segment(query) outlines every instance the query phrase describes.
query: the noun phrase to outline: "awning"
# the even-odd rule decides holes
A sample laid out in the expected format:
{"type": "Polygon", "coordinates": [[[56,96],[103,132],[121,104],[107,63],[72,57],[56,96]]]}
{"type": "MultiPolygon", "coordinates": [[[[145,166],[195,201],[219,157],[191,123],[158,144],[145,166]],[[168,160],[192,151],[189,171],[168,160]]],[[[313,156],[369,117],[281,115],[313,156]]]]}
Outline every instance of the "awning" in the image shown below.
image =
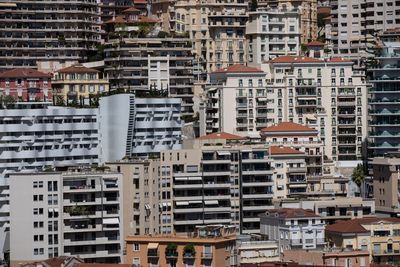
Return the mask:
{"type": "Polygon", "coordinates": [[[183,181],[189,179],[186,177],[175,177],[175,180],[179,181],[183,181]]]}
{"type": "Polygon", "coordinates": [[[147,247],[149,249],[157,249],[159,244],[160,243],[149,243],[147,247]]]}
{"type": "Polygon", "coordinates": [[[170,201],[168,204],[167,202],[167,206],[171,206],[171,205],[170,201]]]}
{"type": "Polygon", "coordinates": [[[267,98],[261,97],[257,99],[260,101],[267,101],[267,98]]]}
{"type": "Polygon", "coordinates": [[[48,211],[49,212],[54,212],[54,209],[53,208],[49,208],[48,211]]]}
{"type": "Polygon", "coordinates": [[[54,212],[57,212],[58,214],[59,210],[58,208],[54,208],[54,212]]]}
{"type": "Polygon", "coordinates": [[[188,180],[202,180],[202,177],[188,177],[188,180]]]}
{"type": "Polygon", "coordinates": [[[231,153],[228,151],[217,151],[217,154],[221,156],[230,156],[231,153]]]}
{"type": "MultiPolygon", "coordinates": [[[[162,206],[167,207],[167,203],[162,203],[162,206]]],[[[160,203],[160,205],[161,205],[161,204],[160,203]]]]}
{"type": "Polygon", "coordinates": [[[104,218],[103,220],[103,224],[108,225],[120,224],[119,223],[119,218],[104,218]]]}
{"type": "Polygon", "coordinates": [[[201,201],[189,201],[189,204],[200,204],[203,202],[201,201]]]}
{"type": "Polygon", "coordinates": [[[207,200],[203,202],[206,204],[204,205],[218,205],[218,200],[207,200]]]}
{"type": "Polygon", "coordinates": [[[188,206],[189,204],[189,202],[185,201],[179,201],[181,202],[176,202],[176,205],[179,206],[188,206]]]}

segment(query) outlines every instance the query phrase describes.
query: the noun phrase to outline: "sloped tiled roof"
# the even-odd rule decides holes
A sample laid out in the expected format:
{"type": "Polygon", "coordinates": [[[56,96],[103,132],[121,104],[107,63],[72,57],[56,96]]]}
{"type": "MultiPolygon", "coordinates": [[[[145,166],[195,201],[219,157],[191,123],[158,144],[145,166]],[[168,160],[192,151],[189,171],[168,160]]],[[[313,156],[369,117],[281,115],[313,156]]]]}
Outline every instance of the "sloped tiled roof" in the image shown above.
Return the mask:
{"type": "Polygon", "coordinates": [[[314,129],[303,125],[291,122],[281,122],[279,124],[261,129],[261,132],[273,133],[274,132],[308,132],[312,134],[317,134],[317,130],[314,129]]]}
{"type": "Polygon", "coordinates": [[[343,221],[339,221],[336,223],[331,225],[327,225],[326,227],[326,231],[330,232],[341,233],[363,233],[370,232],[365,228],[363,226],[363,224],[370,224],[382,221],[383,222],[391,222],[400,223],[400,218],[396,218],[392,217],[384,218],[372,217],[374,218],[365,218],[355,219],[343,221]]]}
{"type": "Polygon", "coordinates": [[[283,56],[272,59],[268,62],[273,63],[319,63],[323,62],[323,60],[315,58],[298,56],[283,56]]]}
{"type": "Polygon", "coordinates": [[[137,21],[139,22],[152,23],[157,23],[160,21],[156,18],[145,16],[139,16],[137,21]]]}
{"type": "Polygon", "coordinates": [[[123,10],[122,13],[139,13],[142,12],[138,9],[134,7],[130,7],[130,8],[123,10]]]}
{"type": "Polygon", "coordinates": [[[243,137],[236,135],[224,132],[219,132],[217,133],[213,133],[203,136],[202,136],[197,139],[202,140],[217,139],[234,140],[239,140],[243,139],[243,137]]]}
{"type": "Polygon", "coordinates": [[[271,155],[291,155],[300,154],[304,154],[304,152],[298,151],[298,150],[287,147],[277,146],[272,146],[271,145],[270,150],[271,155]]]}
{"type": "Polygon", "coordinates": [[[309,46],[324,46],[325,44],[319,41],[315,40],[310,42],[306,45],[309,46]]]}
{"type": "Polygon", "coordinates": [[[331,14],[331,7],[318,7],[317,9],[317,13],[320,14],[331,14]]]}
{"type": "Polygon", "coordinates": [[[320,217],[320,216],[316,214],[311,210],[307,209],[295,208],[281,208],[279,209],[273,209],[269,210],[264,214],[267,216],[273,216],[284,219],[304,218],[315,217],[320,217]]]}
{"type": "Polygon", "coordinates": [[[344,58],[338,57],[334,57],[332,58],[327,62],[352,62],[352,60],[344,58]]]}
{"type": "Polygon", "coordinates": [[[214,73],[262,73],[263,71],[259,69],[254,67],[250,67],[238,64],[237,64],[216,70],[214,73]]]}
{"type": "Polygon", "coordinates": [[[58,70],[59,73],[98,73],[99,71],[95,69],[84,67],[86,66],[78,65],[74,65],[76,66],[72,66],[68,67],[58,70]]]}
{"type": "Polygon", "coordinates": [[[24,68],[15,68],[17,69],[13,69],[5,71],[0,73],[0,78],[25,78],[23,77],[30,78],[51,78],[51,75],[49,74],[44,73],[34,69],[24,68]]]}
{"type": "Polygon", "coordinates": [[[119,23],[122,24],[127,22],[124,18],[123,16],[118,16],[116,17],[104,22],[106,24],[115,24],[119,23]]]}

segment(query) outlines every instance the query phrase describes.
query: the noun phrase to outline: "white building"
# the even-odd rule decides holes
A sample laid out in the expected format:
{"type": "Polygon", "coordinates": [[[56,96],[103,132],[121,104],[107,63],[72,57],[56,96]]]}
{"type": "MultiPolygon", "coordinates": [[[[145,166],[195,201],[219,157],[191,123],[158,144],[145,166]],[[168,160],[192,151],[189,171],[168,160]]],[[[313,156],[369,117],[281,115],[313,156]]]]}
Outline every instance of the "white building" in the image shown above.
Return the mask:
{"type": "Polygon", "coordinates": [[[249,12],[249,19],[246,28],[248,59],[249,64],[260,64],[271,59],[284,55],[299,55],[300,50],[300,14],[298,9],[264,8],[259,8],[257,11],[249,12]]]}
{"type": "Polygon", "coordinates": [[[250,133],[254,133],[267,126],[267,96],[265,80],[266,74],[259,69],[240,65],[235,65],[218,70],[210,74],[210,81],[205,88],[206,100],[206,105],[204,106],[206,122],[201,122],[201,127],[205,127],[205,131],[201,129],[200,133],[224,132],[233,133],[246,136],[250,133]]]}
{"type": "Polygon", "coordinates": [[[121,210],[122,202],[122,175],[118,173],[86,171],[82,169],[64,173],[56,172],[30,173],[16,173],[10,175],[10,205],[12,212],[10,216],[11,231],[10,236],[10,256],[11,266],[17,266],[21,263],[37,261],[62,255],[79,257],[88,262],[120,263],[122,259],[123,238],[122,223],[123,219],[121,210]]]}
{"type": "Polygon", "coordinates": [[[101,143],[101,162],[107,162],[119,160],[126,156],[131,157],[146,157],[153,153],[157,153],[162,150],[181,149],[181,130],[182,126],[181,115],[181,100],[173,98],[135,98],[133,94],[118,94],[100,98],[99,113],[101,143]]]}
{"type": "Polygon", "coordinates": [[[260,215],[260,230],[262,235],[268,237],[268,239],[278,241],[279,247],[279,251],[282,252],[285,250],[296,249],[312,249],[323,248],[325,244],[324,236],[325,234],[325,223],[320,217],[310,210],[290,208],[284,208],[280,209],[275,209],[269,210],[263,214],[260,215]]]}
{"type": "Polygon", "coordinates": [[[269,240],[252,240],[250,241],[245,241],[239,242],[237,247],[239,258],[239,264],[251,264],[269,262],[280,261],[278,246],[278,242],[269,240]]]}

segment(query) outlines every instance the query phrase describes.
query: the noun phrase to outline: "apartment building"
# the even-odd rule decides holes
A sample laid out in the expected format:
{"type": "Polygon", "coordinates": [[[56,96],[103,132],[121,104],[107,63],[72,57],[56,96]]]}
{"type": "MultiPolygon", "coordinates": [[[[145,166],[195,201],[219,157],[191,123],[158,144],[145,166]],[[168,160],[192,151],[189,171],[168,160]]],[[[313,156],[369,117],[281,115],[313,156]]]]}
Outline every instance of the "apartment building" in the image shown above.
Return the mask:
{"type": "Polygon", "coordinates": [[[51,102],[52,98],[52,92],[51,75],[32,69],[13,69],[5,71],[0,74],[0,95],[4,97],[7,96],[11,96],[15,101],[26,102],[51,102]]]}
{"type": "Polygon", "coordinates": [[[319,215],[327,224],[331,224],[341,220],[348,220],[358,218],[371,217],[375,216],[375,201],[372,199],[364,199],[360,197],[330,197],[327,196],[323,197],[309,197],[306,199],[295,198],[287,199],[280,199],[275,202],[275,208],[299,208],[311,210],[317,215],[319,215]]]}
{"type": "Polygon", "coordinates": [[[195,0],[185,1],[166,1],[157,0],[152,2],[152,12],[161,19],[163,29],[168,32],[187,33],[194,42],[194,46],[199,62],[204,70],[208,72],[232,65],[237,64],[244,64],[246,60],[245,32],[247,17],[248,1],[240,0],[227,1],[213,0],[202,1],[201,3],[195,0]]]}
{"type": "Polygon", "coordinates": [[[261,139],[263,143],[270,145],[282,146],[296,149],[301,152],[305,153],[305,158],[308,177],[318,177],[330,173],[326,166],[324,172],[324,149],[323,142],[321,139],[317,130],[313,128],[292,122],[282,122],[275,125],[261,129],[261,139]]]}
{"type": "Polygon", "coordinates": [[[369,81],[372,85],[369,92],[369,114],[370,118],[369,125],[370,134],[369,153],[371,157],[376,156],[382,156],[387,153],[399,151],[400,145],[398,133],[399,129],[400,118],[397,112],[400,108],[399,98],[400,86],[397,73],[399,69],[400,49],[400,42],[395,40],[399,35],[398,31],[387,32],[380,37],[384,40],[380,50],[380,54],[377,58],[377,64],[371,70],[373,73],[373,78],[369,81]]]}
{"type": "Polygon", "coordinates": [[[109,167],[112,171],[121,173],[124,186],[122,192],[124,199],[122,210],[124,215],[123,222],[123,231],[125,236],[150,234],[151,235],[160,233],[160,222],[163,222],[159,212],[161,210],[172,209],[170,203],[163,203],[159,201],[160,191],[159,186],[165,186],[159,179],[160,163],[158,159],[152,159],[150,160],[123,160],[115,162],[107,162],[105,166],[109,167]]]}
{"type": "Polygon", "coordinates": [[[397,154],[390,154],[384,157],[374,157],[370,163],[372,167],[373,182],[373,196],[375,200],[376,209],[378,213],[385,214],[391,214],[396,217],[400,212],[400,204],[399,200],[400,192],[399,182],[400,159],[397,154]]]}
{"type": "Polygon", "coordinates": [[[332,25],[332,35],[333,49],[334,53],[339,55],[349,57],[355,60],[359,60],[366,57],[373,57],[373,50],[376,39],[376,33],[382,32],[387,30],[396,28],[400,26],[400,18],[397,10],[398,6],[398,2],[394,0],[335,0],[330,2],[332,9],[331,13],[332,17],[331,21],[332,25]]]}
{"type": "Polygon", "coordinates": [[[365,80],[361,72],[353,70],[353,62],[342,58],[321,59],[305,57],[283,56],[274,59],[261,66],[267,74],[267,95],[268,107],[266,117],[270,125],[286,121],[304,124],[317,130],[321,139],[325,145],[325,154],[334,161],[360,160],[365,152],[363,145],[367,130],[367,92],[365,80]]]}
{"type": "Polygon", "coordinates": [[[122,261],[123,235],[122,221],[123,221],[121,206],[123,206],[121,173],[98,172],[82,169],[78,169],[70,172],[17,173],[10,175],[10,209],[14,212],[10,214],[10,256],[11,266],[18,266],[22,263],[42,260],[55,257],[59,255],[80,257],[87,262],[108,263],[118,263],[122,261]],[[21,193],[25,196],[21,199],[21,193]]]}
{"type": "Polygon", "coordinates": [[[295,56],[299,54],[301,50],[300,45],[300,14],[298,9],[289,9],[271,8],[268,7],[264,8],[258,8],[257,11],[249,12],[249,18],[246,27],[246,33],[248,57],[247,60],[250,65],[259,65],[274,58],[285,55],[291,55],[295,56]]]}
{"type": "Polygon", "coordinates": [[[189,265],[193,266],[230,267],[238,266],[236,251],[235,247],[236,235],[235,227],[219,225],[197,226],[195,231],[186,235],[152,235],[130,236],[126,238],[127,257],[127,262],[132,263],[137,266],[141,266],[148,267],[156,265],[161,267],[174,266],[184,266],[189,265]]]}
{"type": "Polygon", "coordinates": [[[400,238],[400,218],[382,217],[380,218],[371,218],[353,219],[349,221],[341,221],[331,225],[326,226],[325,233],[330,245],[345,249],[350,249],[368,251],[370,255],[369,261],[379,264],[389,264],[398,265],[400,261],[400,248],[399,244],[400,238]]]}
{"type": "Polygon", "coordinates": [[[260,215],[260,231],[262,235],[268,237],[269,240],[276,240],[279,244],[279,251],[282,252],[286,250],[299,249],[312,249],[323,248],[325,245],[325,231],[325,223],[320,217],[310,210],[289,208],[283,208],[281,209],[271,209],[260,215]]]}
{"type": "Polygon", "coordinates": [[[47,167],[62,167],[87,164],[93,164],[98,163],[99,143],[97,113],[96,109],[87,109],[65,108],[42,105],[35,108],[36,104],[31,105],[28,103],[18,103],[14,109],[4,109],[0,110],[0,152],[1,156],[0,165],[0,174],[3,176],[11,172],[15,172],[25,170],[43,170],[47,167]]]}
{"type": "Polygon", "coordinates": [[[258,240],[240,241],[238,240],[237,244],[238,256],[238,260],[241,265],[250,264],[259,264],[267,262],[276,262],[280,260],[280,256],[278,251],[279,245],[278,247],[278,242],[270,240],[258,240]]]}
{"type": "Polygon", "coordinates": [[[141,38],[123,38],[123,40],[111,40],[106,43],[105,56],[105,72],[109,79],[111,90],[118,89],[124,89],[132,92],[153,90],[158,91],[167,92],[169,97],[182,98],[182,116],[193,116],[193,78],[194,78],[192,65],[194,57],[191,53],[192,47],[190,38],[141,38]]]}
{"type": "Polygon", "coordinates": [[[258,0],[258,7],[277,7],[284,10],[287,9],[287,10],[296,9],[300,11],[300,23],[301,43],[304,44],[317,39],[318,35],[317,10],[318,5],[317,0],[258,0]]]}
{"type": "Polygon", "coordinates": [[[98,99],[100,94],[107,93],[109,90],[109,83],[107,78],[99,71],[95,69],[85,67],[81,65],[75,65],[58,70],[55,74],[52,83],[54,95],[54,105],[64,105],[73,104],[83,106],[94,106],[98,105],[98,99]]]}
{"type": "Polygon", "coordinates": [[[265,81],[266,73],[257,68],[240,65],[235,65],[220,69],[210,74],[210,82],[205,87],[206,103],[203,107],[205,114],[206,122],[201,122],[201,127],[205,127],[206,130],[199,131],[209,133],[216,132],[225,132],[237,134],[245,136],[251,133],[256,133],[262,128],[267,126],[266,116],[267,112],[267,95],[265,81]]]}
{"type": "Polygon", "coordinates": [[[107,162],[120,160],[125,157],[149,157],[150,155],[157,154],[162,150],[172,150],[181,148],[182,131],[181,108],[181,99],[173,98],[137,98],[132,94],[118,94],[100,98],[99,113],[99,126],[101,138],[101,143],[100,154],[101,162],[107,162]]]}
{"type": "Polygon", "coordinates": [[[95,0],[83,0],[85,1],[73,2],[66,1],[48,2],[40,1],[16,2],[15,5],[5,5],[2,9],[0,16],[0,69],[6,69],[20,67],[29,68],[33,68],[37,66],[39,61],[48,67],[54,62],[64,63],[69,62],[83,61],[87,59],[90,54],[96,52],[96,47],[100,42],[100,24],[98,4],[95,0]]]}
{"type": "Polygon", "coordinates": [[[101,0],[99,4],[100,8],[100,14],[101,22],[105,22],[122,15],[124,10],[133,7],[133,1],[125,0],[101,0]]]}

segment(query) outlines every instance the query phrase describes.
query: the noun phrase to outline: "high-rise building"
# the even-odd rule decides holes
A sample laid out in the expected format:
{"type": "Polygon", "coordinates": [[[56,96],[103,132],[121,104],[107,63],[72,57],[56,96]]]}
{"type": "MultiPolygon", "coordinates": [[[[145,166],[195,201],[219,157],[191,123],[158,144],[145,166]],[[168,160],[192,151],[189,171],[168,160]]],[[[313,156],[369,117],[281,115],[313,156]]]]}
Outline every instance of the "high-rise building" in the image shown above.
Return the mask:
{"type": "Polygon", "coordinates": [[[383,31],[400,27],[400,16],[396,10],[398,2],[394,0],[332,0],[331,5],[332,9],[331,13],[333,52],[341,56],[350,57],[355,60],[374,56],[373,51],[367,48],[375,48],[376,34],[383,31]]]}
{"type": "Polygon", "coordinates": [[[99,130],[101,138],[100,158],[102,162],[116,161],[126,157],[148,157],[154,154],[158,154],[161,150],[180,149],[182,139],[181,100],[178,98],[137,98],[132,94],[118,94],[100,98],[99,109],[99,130]]]}
{"type": "Polygon", "coordinates": [[[193,105],[193,70],[192,66],[194,57],[191,52],[191,39],[187,38],[142,38],[124,38],[121,40],[111,40],[106,43],[105,56],[105,72],[109,78],[111,90],[120,89],[128,90],[131,92],[155,90],[162,91],[170,97],[178,98],[182,98],[182,116],[194,116],[193,105]]]}
{"type": "Polygon", "coordinates": [[[248,57],[249,64],[260,64],[279,56],[288,55],[298,56],[300,52],[300,15],[297,9],[262,8],[256,10],[258,11],[249,12],[249,20],[246,26],[246,33],[248,57]]]}
{"type": "Polygon", "coordinates": [[[15,101],[24,102],[52,102],[52,92],[51,75],[32,69],[12,69],[0,73],[0,93],[3,97],[7,96],[11,96],[15,101]]]}
{"type": "Polygon", "coordinates": [[[400,108],[400,82],[398,72],[400,67],[399,63],[400,57],[400,42],[396,39],[399,35],[399,31],[392,31],[384,33],[381,37],[384,40],[377,59],[377,64],[371,68],[373,76],[369,81],[372,85],[369,92],[369,114],[370,118],[369,125],[370,134],[369,135],[370,139],[369,148],[370,156],[382,156],[389,152],[394,152],[399,151],[400,147],[400,115],[398,111],[400,108]]]}
{"type": "Polygon", "coordinates": [[[70,172],[58,173],[53,172],[35,173],[22,173],[10,175],[10,207],[13,212],[10,215],[11,232],[10,237],[10,256],[11,266],[18,266],[22,263],[42,260],[55,257],[59,255],[80,257],[87,262],[106,263],[122,263],[122,253],[124,236],[122,226],[123,216],[121,207],[123,202],[122,194],[123,182],[119,173],[107,172],[98,172],[81,169],[70,172]]]}
{"type": "Polygon", "coordinates": [[[296,9],[300,11],[300,25],[301,39],[301,43],[304,44],[317,39],[318,35],[317,12],[317,4],[318,4],[317,0],[258,0],[258,7],[264,7],[268,6],[273,7],[278,7],[282,9],[286,9],[288,10],[292,9],[296,9]]]}
{"type": "Polygon", "coordinates": [[[194,48],[197,56],[196,60],[198,64],[202,65],[203,70],[208,72],[212,71],[235,64],[244,64],[246,61],[246,48],[245,31],[248,14],[247,13],[249,4],[247,0],[220,1],[214,0],[208,0],[200,2],[195,0],[185,1],[180,0],[176,1],[168,1],[156,0],[152,2],[153,14],[158,16],[162,20],[162,30],[180,33],[187,33],[194,43],[194,48]]]}
{"type": "Polygon", "coordinates": [[[61,1],[46,2],[42,1],[15,1],[15,5],[10,5],[2,8],[0,16],[0,69],[21,67],[28,68],[36,67],[40,61],[44,68],[48,62],[61,62],[59,63],[82,61],[86,60],[91,53],[96,52],[98,43],[100,45],[100,22],[98,4],[96,0],[84,0],[79,2],[61,1]]]}

